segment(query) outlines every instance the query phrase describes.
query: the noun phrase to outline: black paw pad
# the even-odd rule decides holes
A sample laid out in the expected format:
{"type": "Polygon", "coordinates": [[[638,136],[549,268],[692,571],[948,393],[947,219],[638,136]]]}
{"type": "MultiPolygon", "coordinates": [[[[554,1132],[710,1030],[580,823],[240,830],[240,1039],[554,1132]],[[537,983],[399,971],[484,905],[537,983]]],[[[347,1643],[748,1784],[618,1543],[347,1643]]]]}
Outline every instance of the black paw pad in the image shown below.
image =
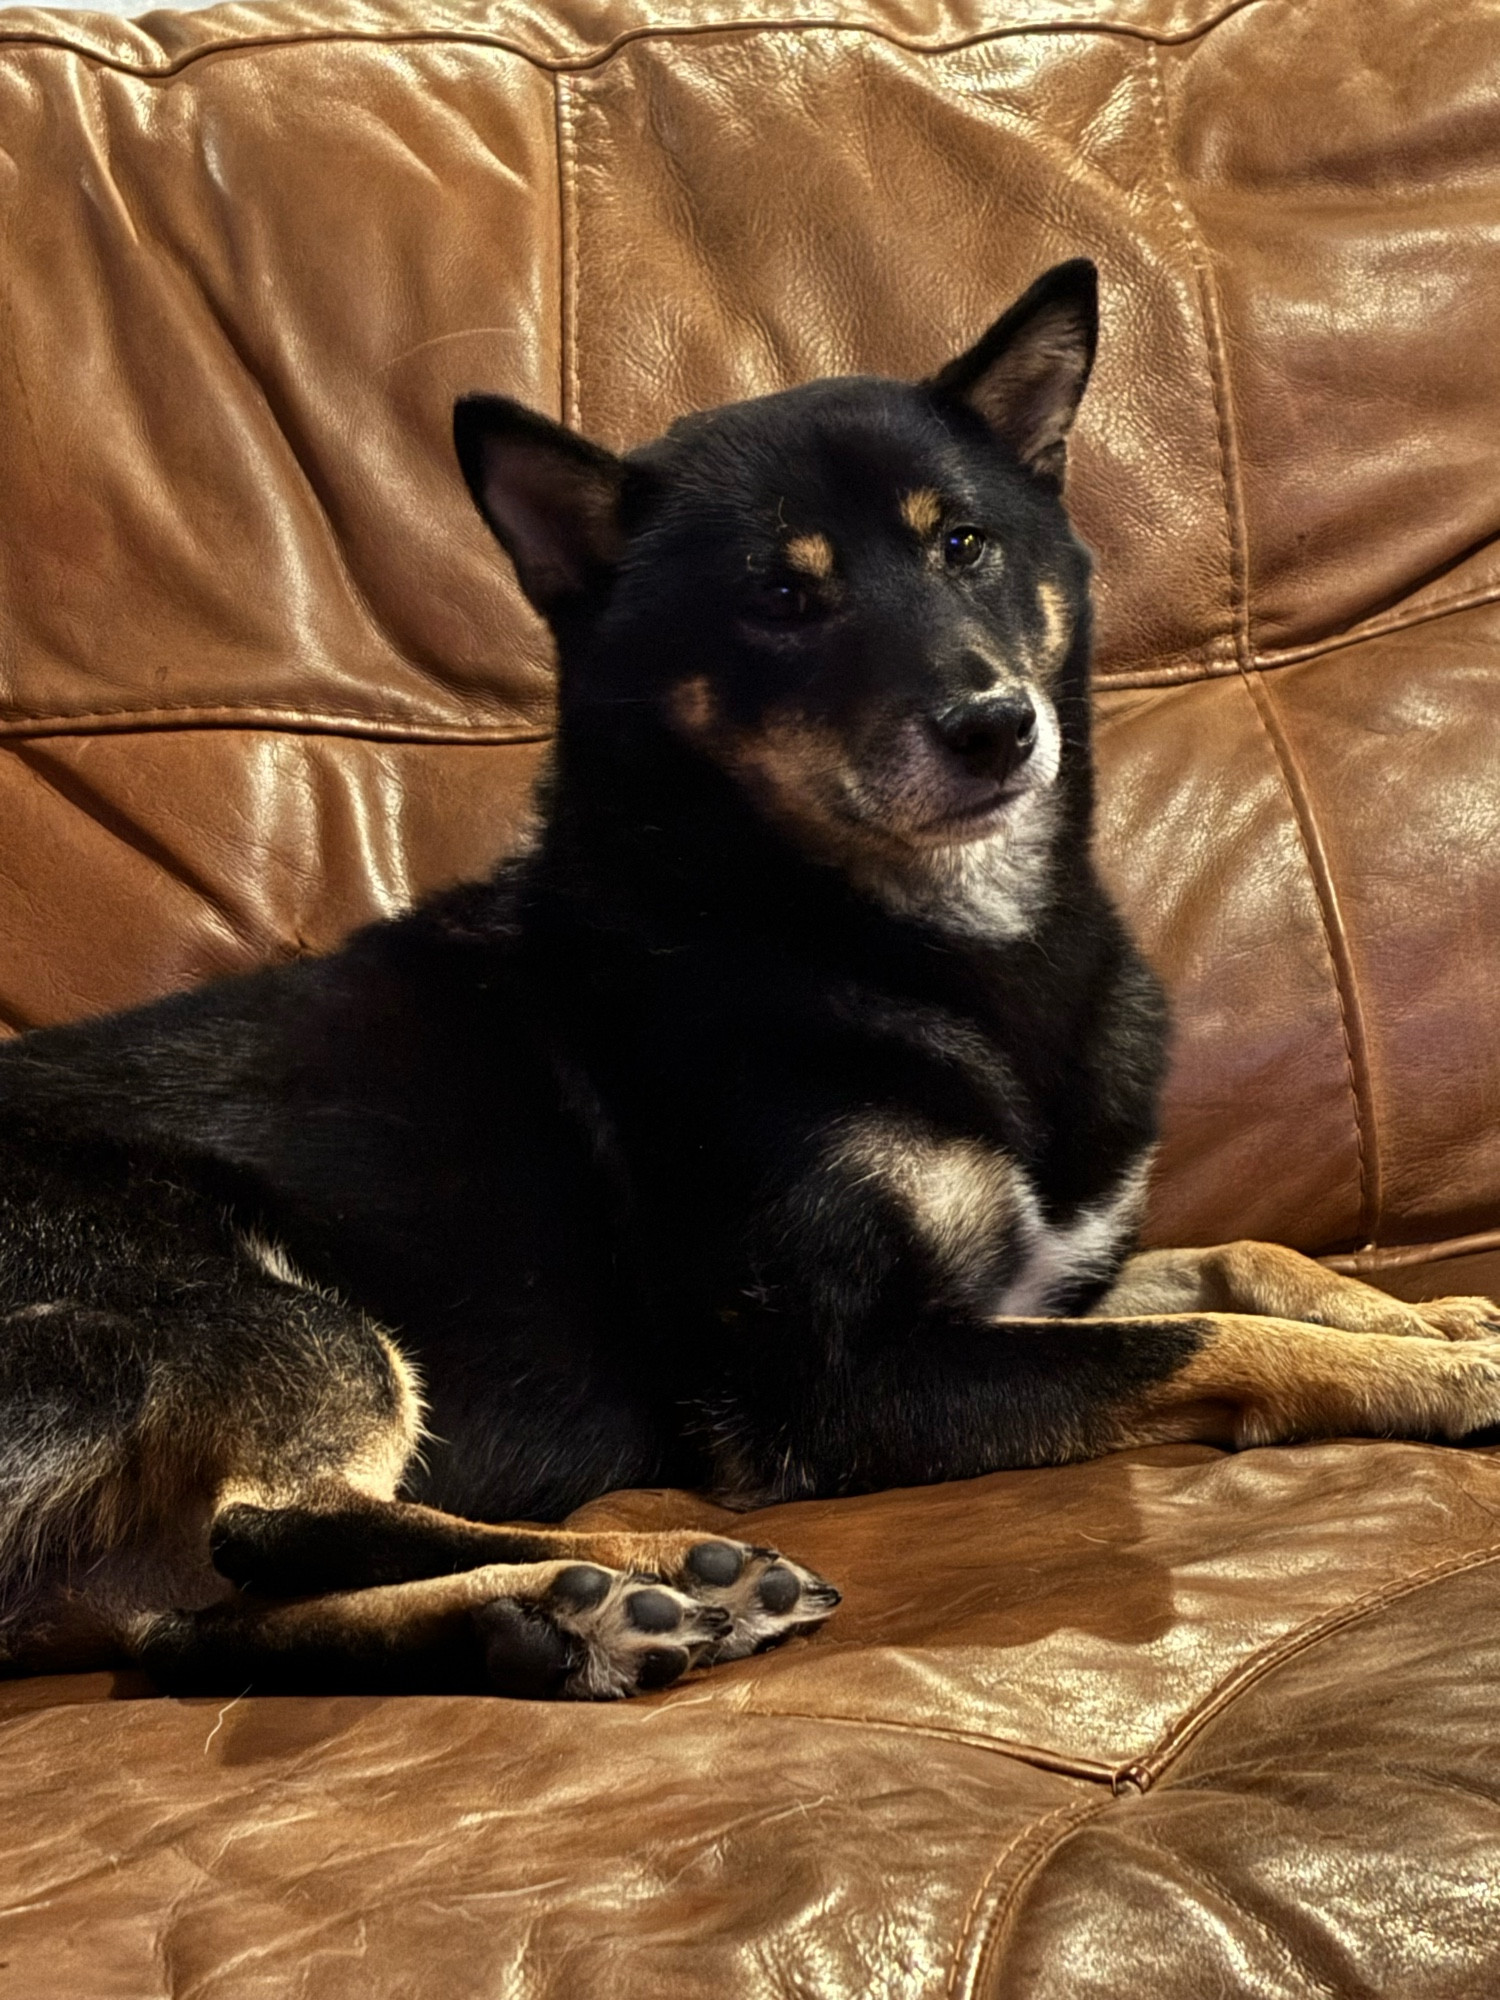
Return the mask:
{"type": "Polygon", "coordinates": [[[548,1595],[549,1602],[568,1611],[586,1611],[597,1605],[607,1595],[611,1582],[611,1574],[605,1568],[580,1562],[563,1569],[554,1580],[548,1595]]]}
{"type": "Polygon", "coordinates": [[[745,1559],[744,1552],[734,1544],[726,1542],[704,1542],[694,1547],[686,1558],[685,1566],[688,1572],[703,1583],[717,1587],[726,1587],[735,1583],[743,1572],[745,1559]]]}
{"type": "Polygon", "coordinates": [[[684,1647],[653,1647],[642,1655],[637,1672],[636,1684],[639,1689],[648,1690],[666,1686],[677,1680],[686,1671],[690,1657],[684,1647]]]}
{"type": "Polygon", "coordinates": [[[678,1602],[664,1591],[647,1588],[634,1592],[627,1600],[626,1613],[627,1621],[638,1630],[645,1632],[668,1632],[676,1629],[681,1622],[682,1612],[678,1602]]]}
{"type": "Polygon", "coordinates": [[[775,1616],[789,1612],[797,1601],[801,1591],[800,1581],[792,1570],[785,1565],[777,1564],[766,1570],[759,1582],[757,1594],[764,1609],[775,1616]]]}
{"type": "Polygon", "coordinates": [[[547,1699],[558,1695],[569,1672],[577,1663],[577,1652],[570,1639],[549,1622],[513,1599],[497,1599],[475,1608],[472,1617],[483,1644],[488,1681],[497,1693],[516,1698],[547,1699]]]}

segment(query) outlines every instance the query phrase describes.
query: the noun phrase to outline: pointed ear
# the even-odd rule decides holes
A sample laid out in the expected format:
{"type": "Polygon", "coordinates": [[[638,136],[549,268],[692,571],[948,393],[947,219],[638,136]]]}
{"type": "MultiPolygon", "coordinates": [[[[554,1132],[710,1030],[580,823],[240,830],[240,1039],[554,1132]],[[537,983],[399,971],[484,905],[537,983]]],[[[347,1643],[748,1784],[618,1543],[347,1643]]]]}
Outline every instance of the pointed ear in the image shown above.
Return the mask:
{"type": "Polygon", "coordinates": [[[615,456],[511,399],[477,394],[460,397],[454,408],[454,440],[460,466],[479,511],[511,559],[524,592],[535,608],[546,616],[605,581],[623,546],[617,510],[626,467],[615,456]]]}
{"type": "Polygon", "coordinates": [[[928,385],[938,397],[962,400],[979,414],[1031,472],[1060,487],[1063,480],[1067,438],[1090,374],[1097,338],[1097,271],[1091,260],[1077,259],[1055,266],[1041,276],[971,349],[944,367],[928,385]]]}

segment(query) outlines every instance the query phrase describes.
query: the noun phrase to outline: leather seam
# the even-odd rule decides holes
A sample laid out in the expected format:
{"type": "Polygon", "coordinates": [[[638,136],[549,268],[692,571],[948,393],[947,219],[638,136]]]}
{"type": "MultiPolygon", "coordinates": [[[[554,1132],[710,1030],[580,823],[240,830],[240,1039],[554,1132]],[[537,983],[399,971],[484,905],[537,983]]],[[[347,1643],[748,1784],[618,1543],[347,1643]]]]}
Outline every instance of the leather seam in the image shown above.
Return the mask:
{"type": "Polygon", "coordinates": [[[1209,278],[1205,246],[1176,183],[1171,160],[1170,131],[1164,81],[1155,47],[1148,44],[1144,53],[1149,102],[1161,159],[1161,179],[1176,222],[1194,280],[1214,417],[1214,434],[1222,497],[1221,530],[1226,559],[1227,631],[1208,635],[1210,647],[1229,639],[1239,665],[1249,656],[1248,583],[1238,483],[1233,462],[1222,356],[1222,331],[1215,297],[1209,278]]]}
{"type": "Polygon", "coordinates": [[[1241,677],[1268,744],[1288,802],[1317,904],[1344,1048],[1357,1162],[1360,1236],[1371,1241],[1379,1220],[1380,1184],[1366,1041],[1341,911],[1328,862],[1300,773],[1272,709],[1269,692],[1255,680],[1245,509],[1225,358],[1223,328],[1206,245],[1173,180],[1165,89],[1156,48],[1148,44],[1144,58],[1162,162],[1162,174],[1196,280],[1214,412],[1229,573],[1229,611],[1241,677]]]}
{"type": "Polygon", "coordinates": [[[320,31],[228,38],[194,50],[174,60],[154,66],[109,54],[62,35],[0,33],[0,47],[51,49],[147,83],[170,82],[198,63],[224,55],[346,43],[370,46],[472,46],[506,53],[538,69],[559,73],[577,73],[604,65],[629,45],[648,40],[672,42],[729,34],[831,32],[864,35],[916,55],[941,56],[1027,35],[1093,34],[1114,35],[1155,45],[1182,46],[1205,37],[1233,16],[1267,0],[1230,0],[1213,18],[1177,32],[1153,30],[1138,25],[1059,16],[1047,21],[1008,25],[933,43],[898,35],[876,23],[835,18],[798,17],[642,27],[625,31],[599,48],[572,56],[541,54],[503,36],[454,29],[376,33],[357,31],[320,31]]]}
{"type": "Polygon", "coordinates": [[[1365,622],[1349,630],[1298,646],[1270,649],[1257,653],[1253,664],[1262,669],[1296,665],[1330,651],[1338,650],[1489,604],[1500,598],[1500,583],[1462,592],[1413,607],[1408,612],[1393,612],[1382,618],[1365,622]]]}
{"type": "Polygon", "coordinates": [[[559,270],[559,416],[564,425],[577,426],[580,397],[578,352],[576,335],[578,300],[578,211],[576,173],[578,152],[575,103],[571,77],[560,72],[554,76],[557,159],[559,270]]]}
{"type": "Polygon", "coordinates": [[[1248,669],[1242,679],[1279,773],[1317,903],[1322,936],[1337,1006],[1350,1095],[1359,1191],[1357,1233],[1366,1249],[1376,1242],[1383,1217],[1383,1181],[1368,1037],[1345,921],[1332,870],[1300,765],[1281,723],[1270,691],[1259,674],[1248,669]]]}
{"type": "Polygon", "coordinates": [[[960,1993],[972,1997],[995,1947],[1007,1929],[1022,1890],[1074,1832],[1113,1803],[1113,1796],[1064,1804],[1022,1828],[997,1854],[971,1899],[944,1988],[945,2000],[956,2000],[960,1993]],[[1036,1842],[1037,1849],[1007,1886],[999,1902],[980,1926],[980,1912],[1004,1865],[1030,1842],[1036,1842]],[[970,1936],[976,1936],[969,1973],[963,1977],[970,1936]]]}
{"type": "Polygon", "coordinates": [[[1450,1259],[1500,1250],[1500,1227],[1461,1236],[1410,1244],[1372,1245],[1367,1251],[1326,1254],[1317,1261],[1346,1275],[1358,1276],[1375,1275],[1388,1270],[1407,1269],[1427,1264],[1436,1264],[1450,1259]]]}
{"type": "Polygon", "coordinates": [[[554,733],[552,726],[408,724],[400,721],[271,709],[222,709],[140,710],[121,708],[71,716],[46,716],[0,721],[0,742],[67,736],[89,737],[106,734],[154,734],[170,731],[211,732],[247,730],[290,734],[364,738],[383,742],[486,747],[550,741],[554,733]]]}
{"type": "MultiPolygon", "coordinates": [[[[1484,607],[1500,600],[1500,583],[1428,603],[1401,614],[1391,614],[1377,622],[1363,622],[1351,628],[1297,646],[1255,651],[1249,663],[1254,670],[1265,674],[1316,661],[1326,655],[1484,607]]],[[[1242,672],[1238,659],[1226,661],[1213,656],[1214,640],[1208,640],[1201,656],[1177,654],[1158,666],[1106,668],[1094,674],[1095,691],[1146,689],[1196,685],[1210,679],[1227,678],[1242,672]]]]}
{"type": "Polygon", "coordinates": [[[808,1721],[821,1725],[888,1731],[907,1736],[916,1735],[994,1755],[1079,1782],[1112,1786],[1119,1768],[1104,1761],[1053,1752],[1009,1738],[990,1736],[935,1724],[883,1717],[803,1711],[777,1705],[762,1707],[750,1701],[742,1712],[762,1718],[808,1721]]]}
{"type": "Polygon", "coordinates": [[[1292,1661],[1397,1602],[1433,1584],[1500,1562],[1500,1542],[1458,1557],[1443,1558],[1418,1571],[1392,1580],[1282,1637],[1238,1665],[1190,1710],[1167,1727],[1147,1755],[1116,1773],[1116,1786],[1135,1786],[1144,1791],[1154,1786],[1202,1730],[1244,1693],[1292,1661]]]}

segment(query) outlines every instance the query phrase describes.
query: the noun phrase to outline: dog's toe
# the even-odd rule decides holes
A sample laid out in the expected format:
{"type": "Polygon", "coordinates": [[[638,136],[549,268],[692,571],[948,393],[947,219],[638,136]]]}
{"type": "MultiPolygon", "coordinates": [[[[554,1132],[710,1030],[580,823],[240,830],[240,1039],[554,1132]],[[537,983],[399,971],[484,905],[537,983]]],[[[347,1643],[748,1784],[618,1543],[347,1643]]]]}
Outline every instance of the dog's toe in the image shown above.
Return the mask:
{"type": "Polygon", "coordinates": [[[1461,1341],[1476,1340],[1494,1341],[1500,1334],[1500,1306],[1488,1298],[1476,1296],[1458,1296],[1421,1302],[1414,1309],[1423,1324],[1423,1330],[1431,1336],[1461,1341]]]}
{"type": "Polygon", "coordinates": [[[775,1644],[795,1633],[811,1631],[829,1617],[840,1601],[840,1592],[812,1571],[785,1558],[773,1549],[718,1540],[698,1542],[685,1557],[680,1574],[671,1580],[705,1607],[725,1613],[727,1626],[710,1645],[706,1657],[710,1663],[737,1659],[775,1644]]]}

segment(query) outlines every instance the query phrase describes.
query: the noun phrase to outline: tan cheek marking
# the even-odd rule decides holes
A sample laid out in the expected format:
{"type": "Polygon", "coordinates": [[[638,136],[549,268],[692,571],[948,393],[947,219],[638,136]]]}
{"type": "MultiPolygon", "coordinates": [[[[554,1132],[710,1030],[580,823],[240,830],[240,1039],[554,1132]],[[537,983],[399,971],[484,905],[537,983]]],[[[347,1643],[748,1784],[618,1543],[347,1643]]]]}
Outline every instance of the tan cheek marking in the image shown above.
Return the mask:
{"type": "Polygon", "coordinates": [[[795,716],[772,716],[755,729],[725,727],[708,676],[700,675],[678,684],[667,697],[668,710],[679,729],[746,787],[773,816],[801,831],[827,838],[839,830],[833,803],[848,779],[847,754],[836,733],[795,716]]]}
{"type": "Polygon", "coordinates": [[[818,580],[826,580],[834,574],[834,554],[832,546],[827,537],[820,533],[810,533],[793,537],[785,544],[784,555],[789,565],[800,572],[818,580]]]}
{"type": "Polygon", "coordinates": [[[1060,586],[1050,581],[1042,581],[1037,588],[1038,603],[1043,622],[1043,650],[1047,657],[1054,658],[1064,652],[1072,636],[1073,622],[1066,596],[1060,586]]]}
{"type": "Polygon", "coordinates": [[[668,697],[668,706],[676,722],[690,737],[704,737],[713,727],[717,718],[717,709],[712,690],[707,676],[697,676],[673,687],[668,697]]]}
{"type": "Polygon", "coordinates": [[[900,503],[901,516],[915,533],[924,538],[934,532],[940,522],[942,511],[940,498],[933,489],[924,488],[914,490],[904,495],[900,503]]]}

